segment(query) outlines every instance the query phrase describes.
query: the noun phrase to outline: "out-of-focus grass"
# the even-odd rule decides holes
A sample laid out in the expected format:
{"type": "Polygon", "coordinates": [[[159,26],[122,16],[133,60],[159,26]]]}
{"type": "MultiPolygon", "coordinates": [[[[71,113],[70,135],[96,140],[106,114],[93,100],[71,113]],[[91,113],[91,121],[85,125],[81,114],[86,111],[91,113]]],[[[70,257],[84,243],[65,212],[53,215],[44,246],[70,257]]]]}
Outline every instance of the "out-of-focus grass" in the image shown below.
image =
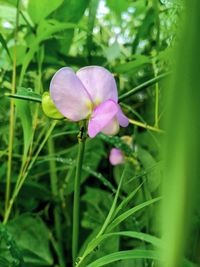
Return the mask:
{"type": "Polygon", "coordinates": [[[200,4],[200,0],[185,1],[185,16],[175,57],[177,62],[175,72],[168,91],[167,135],[165,152],[166,160],[164,191],[165,196],[162,213],[163,222],[164,248],[164,267],[182,267],[184,257],[190,254],[190,259],[197,262],[199,255],[194,251],[193,256],[191,253],[196,235],[194,222],[196,216],[198,216],[197,208],[198,204],[198,194],[200,170],[199,158],[200,148],[199,144],[200,128],[199,110],[200,90],[200,53],[199,46],[200,38],[199,34],[200,16],[199,17],[200,4]]]}

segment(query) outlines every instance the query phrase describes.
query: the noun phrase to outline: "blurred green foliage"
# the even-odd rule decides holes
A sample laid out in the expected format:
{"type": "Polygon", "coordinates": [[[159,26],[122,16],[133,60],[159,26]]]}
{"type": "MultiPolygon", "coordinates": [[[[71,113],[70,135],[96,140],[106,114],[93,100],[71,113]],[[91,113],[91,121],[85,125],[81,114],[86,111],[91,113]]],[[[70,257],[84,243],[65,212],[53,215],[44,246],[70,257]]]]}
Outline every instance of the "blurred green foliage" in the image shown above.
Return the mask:
{"type": "MultiPolygon", "coordinates": [[[[37,267],[50,266],[71,266],[72,199],[77,151],[77,144],[78,125],[65,120],[60,120],[54,125],[53,120],[46,117],[41,108],[41,95],[49,89],[49,83],[54,73],[63,66],[68,66],[76,70],[85,65],[98,65],[103,66],[112,72],[117,82],[119,95],[123,95],[139,85],[169,71],[175,62],[169,56],[176,40],[176,31],[182,8],[179,2],[151,0],[20,0],[0,0],[0,120],[1,124],[0,145],[0,214],[2,222],[4,217],[4,195],[5,195],[9,139],[10,100],[14,99],[15,108],[14,119],[14,138],[12,154],[11,185],[11,198],[17,185],[22,184],[13,206],[8,222],[4,226],[0,224],[0,266],[33,266],[37,267]],[[15,94],[13,99],[12,81],[13,63],[16,59],[16,79],[15,94]],[[20,17],[17,24],[16,13],[20,17]]],[[[146,129],[147,124],[157,129],[163,127],[163,116],[165,109],[164,93],[169,87],[161,80],[143,86],[130,96],[123,99],[122,107],[127,116],[142,123],[142,127],[132,124],[126,129],[121,129],[118,137],[109,137],[102,135],[87,141],[84,159],[81,186],[81,212],[80,255],[95,236],[103,224],[111,207],[125,165],[127,170],[120,190],[117,203],[124,203],[119,212],[125,219],[112,231],[133,231],[147,233],[153,236],[160,236],[159,227],[160,219],[157,215],[158,204],[151,205],[156,197],[160,195],[160,184],[162,180],[163,160],[159,152],[163,134],[146,129]],[[125,153],[126,161],[124,165],[114,167],[110,166],[108,158],[110,149],[115,146],[125,153]],[[131,144],[127,144],[121,137],[125,135],[131,138],[131,144]],[[138,211],[127,216],[126,212],[139,206],[138,211]]],[[[108,266],[152,266],[156,263],[157,255],[152,244],[140,239],[117,235],[109,238],[100,243],[88,257],[83,266],[111,253],[137,249],[142,250],[132,256],[127,253],[117,254],[116,258],[125,260],[114,263],[110,262],[108,266]]],[[[190,261],[197,262],[197,258],[192,251],[186,254],[190,261]]]]}

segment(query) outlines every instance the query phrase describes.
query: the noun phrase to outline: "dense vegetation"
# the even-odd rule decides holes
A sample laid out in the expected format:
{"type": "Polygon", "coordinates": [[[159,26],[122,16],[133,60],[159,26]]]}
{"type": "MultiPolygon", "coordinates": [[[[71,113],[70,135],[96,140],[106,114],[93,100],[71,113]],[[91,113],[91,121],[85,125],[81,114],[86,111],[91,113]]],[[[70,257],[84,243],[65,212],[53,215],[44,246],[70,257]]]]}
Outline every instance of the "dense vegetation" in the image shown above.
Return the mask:
{"type": "Polygon", "coordinates": [[[198,73],[187,66],[193,65],[195,70],[199,70],[199,54],[196,42],[198,20],[198,0],[191,6],[190,15],[195,13],[191,23],[184,23],[184,7],[180,1],[136,0],[0,0],[0,119],[1,123],[0,146],[0,263],[0,267],[17,266],[34,267],[53,266],[88,266],[92,267],[105,266],[161,266],[170,267],[197,266],[199,259],[199,221],[197,184],[198,162],[197,144],[199,123],[197,118],[199,93],[191,93],[190,89],[200,84],[198,73]],[[124,113],[129,119],[129,126],[120,129],[117,135],[112,136],[101,133],[90,139],[86,132],[82,133],[82,122],[74,122],[61,117],[55,119],[57,112],[48,95],[51,80],[56,71],[63,67],[69,67],[76,71],[82,67],[92,65],[101,66],[110,71],[116,80],[120,105],[124,113]],[[113,165],[110,154],[112,148],[117,148],[123,158],[119,164],[113,165]],[[183,253],[188,228],[193,232],[192,238],[187,239],[188,250],[183,253]],[[164,231],[166,249],[162,257],[162,226],[164,231]],[[172,75],[174,64],[177,68],[177,73],[171,82],[166,82],[172,75]],[[179,27],[191,32],[188,38],[180,33],[179,27]],[[163,191],[166,196],[163,207],[159,208],[162,201],[163,191]],[[81,175],[80,198],[77,180],[81,175]],[[181,43],[180,47],[175,49],[177,40],[181,43]],[[78,210],[80,205],[80,212],[73,214],[73,209],[78,210]],[[167,135],[167,141],[164,149],[163,141],[167,135]],[[195,216],[191,215],[195,209],[195,216]]]}

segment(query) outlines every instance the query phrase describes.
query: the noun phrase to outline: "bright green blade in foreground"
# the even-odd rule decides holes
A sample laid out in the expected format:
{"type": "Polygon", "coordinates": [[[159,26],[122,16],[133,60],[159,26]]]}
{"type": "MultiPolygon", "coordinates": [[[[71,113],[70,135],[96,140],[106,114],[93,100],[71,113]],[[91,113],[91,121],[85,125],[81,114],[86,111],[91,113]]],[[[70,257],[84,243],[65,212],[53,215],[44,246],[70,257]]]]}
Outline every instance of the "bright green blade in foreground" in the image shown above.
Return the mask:
{"type": "Polygon", "coordinates": [[[190,261],[197,262],[198,255],[193,250],[192,246],[194,239],[195,227],[194,223],[195,217],[195,213],[197,214],[198,196],[200,169],[199,159],[200,149],[199,143],[200,129],[199,109],[200,91],[200,48],[199,50],[200,38],[199,32],[200,18],[199,14],[200,6],[200,0],[186,1],[184,22],[182,26],[183,32],[180,37],[176,56],[177,61],[175,74],[169,87],[168,95],[167,132],[168,132],[165,152],[167,161],[166,164],[164,190],[163,221],[163,229],[165,249],[164,252],[164,262],[163,267],[182,267],[183,256],[188,257],[190,261]],[[186,248],[187,254],[183,255],[186,248]]]}

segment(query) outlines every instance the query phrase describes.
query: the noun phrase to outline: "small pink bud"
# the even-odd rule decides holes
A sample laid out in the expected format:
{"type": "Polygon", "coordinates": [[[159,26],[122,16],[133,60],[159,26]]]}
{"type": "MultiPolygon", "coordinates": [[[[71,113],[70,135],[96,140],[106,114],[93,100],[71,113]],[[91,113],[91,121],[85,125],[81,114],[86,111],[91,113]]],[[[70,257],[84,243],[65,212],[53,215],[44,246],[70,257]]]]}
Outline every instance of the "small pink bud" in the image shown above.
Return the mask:
{"type": "Polygon", "coordinates": [[[116,148],[112,148],[109,156],[109,160],[112,165],[116,165],[124,163],[124,156],[121,150],[116,148]]]}

